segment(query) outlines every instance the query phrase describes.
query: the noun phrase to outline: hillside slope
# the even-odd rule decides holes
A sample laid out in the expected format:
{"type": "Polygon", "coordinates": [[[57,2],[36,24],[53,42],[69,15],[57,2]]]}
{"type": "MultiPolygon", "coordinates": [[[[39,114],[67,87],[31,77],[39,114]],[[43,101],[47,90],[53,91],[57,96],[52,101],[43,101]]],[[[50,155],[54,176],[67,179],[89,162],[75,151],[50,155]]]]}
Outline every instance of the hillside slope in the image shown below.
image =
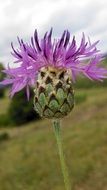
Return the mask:
{"type": "MultiPolygon", "coordinates": [[[[71,114],[62,121],[62,133],[64,144],[64,148],[66,156],[67,163],[70,171],[70,177],[73,184],[73,190],[107,190],[107,88],[98,88],[96,89],[82,90],[75,92],[82,97],[85,97],[83,102],[79,100],[71,114]]],[[[0,143],[0,190],[64,190],[63,178],[60,170],[60,166],[56,143],[52,127],[51,126],[51,121],[45,120],[40,121],[31,123],[26,126],[7,129],[2,129],[0,132],[6,131],[10,134],[10,139],[6,141],[0,143]]]]}

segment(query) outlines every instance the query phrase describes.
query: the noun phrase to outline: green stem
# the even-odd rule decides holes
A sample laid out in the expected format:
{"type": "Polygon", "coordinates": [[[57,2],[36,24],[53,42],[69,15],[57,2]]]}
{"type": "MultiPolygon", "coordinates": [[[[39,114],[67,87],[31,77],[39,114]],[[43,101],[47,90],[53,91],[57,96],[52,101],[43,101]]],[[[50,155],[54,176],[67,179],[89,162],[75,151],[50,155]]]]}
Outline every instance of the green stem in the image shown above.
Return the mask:
{"type": "Polygon", "coordinates": [[[59,155],[61,164],[61,167],[64,179],[65,187],[66,190],[71,190],[71,186],[69,178],[68,169],[66,165],[63,151],[62,142],[61,135],[60,124],[60,120],[55,120],[54,119],[53,124],[54,129],[57,142],[59,155]]]}

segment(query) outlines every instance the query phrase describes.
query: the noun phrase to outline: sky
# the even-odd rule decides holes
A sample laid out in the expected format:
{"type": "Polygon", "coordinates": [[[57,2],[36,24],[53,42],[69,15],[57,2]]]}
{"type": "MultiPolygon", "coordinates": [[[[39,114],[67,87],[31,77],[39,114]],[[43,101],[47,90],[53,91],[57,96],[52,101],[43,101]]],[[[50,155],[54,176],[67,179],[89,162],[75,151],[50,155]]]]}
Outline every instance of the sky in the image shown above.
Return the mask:
{"type": "Polygon", "coordinates": [[[30,38],[33,34],[35,29],[38,29],[39,33],[39,36],[41,36],[48,30],[53,26],[53,33],[54,37],[59,37],[63,33],[64,29],[68,29],[72,35],[76,35],[78,43],[82,35],[83,31],[87,37],[89,36],[92,42],[100,40],[98,47],[103,52],[107,52],[107,0],[0,0],[0,62],[3,62],[6,66],[8,63],[12,64],[14,60],[11,54],[11,41],[17,47],[17,36],[24,39],[24,40],[29,42],[30,38]]]}

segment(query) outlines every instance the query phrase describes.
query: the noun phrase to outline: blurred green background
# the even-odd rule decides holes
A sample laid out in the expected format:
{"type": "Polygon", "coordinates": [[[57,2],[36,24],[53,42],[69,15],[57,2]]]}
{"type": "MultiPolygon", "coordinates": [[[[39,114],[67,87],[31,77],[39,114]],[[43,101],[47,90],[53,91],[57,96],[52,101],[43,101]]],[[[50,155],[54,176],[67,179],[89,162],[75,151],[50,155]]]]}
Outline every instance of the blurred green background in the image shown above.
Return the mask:
{"type": "MultiPolygon", "coordinates": [[[[33,90],[29,103],[26,99],[24,91],[15,96],[13,99],[9,99],[8,95],[9,93],[9,89],[0,88],[1,95],[0,100],[0,190],[64,190],[64,186],[57,149],[56,142],[50,120],[46,120],[40,119],[33,109],[33,90]]],[[[107,79],[104,83],[92,82],[83,78],[78,78],[77,83],[74,84],[75,94],[75,106],[71,114],[62,120],[62,132],[64,149],[70,174],[70,178],[73,185],[73,190],[107,190],[107,79]]],[[[107,63],[106,59],[104,63],[107,63]]]]}

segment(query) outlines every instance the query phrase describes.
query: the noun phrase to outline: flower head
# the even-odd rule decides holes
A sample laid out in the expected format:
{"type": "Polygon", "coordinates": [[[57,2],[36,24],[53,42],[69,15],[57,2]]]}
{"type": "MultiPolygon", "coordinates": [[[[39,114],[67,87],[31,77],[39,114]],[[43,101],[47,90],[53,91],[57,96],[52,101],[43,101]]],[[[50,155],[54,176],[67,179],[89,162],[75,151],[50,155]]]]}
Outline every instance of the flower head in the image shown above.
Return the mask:
{"type": "Polygon", "coordinates": [[[102,58],[101,54],[99,52],[96,47],[98,41],[92,44],[91,44],[90,40],[86,41],[84,33],[83,34],[81,41],[79,46],[78,47],[75,39],[75,35],[71,40],[70,38],[70,34],[68,30],[65,30],[62,35],[60,39],[52,39],[52,28],[49,33],[47,31],[44,36],[41,40],[39,40],[37,30],[35,30],[34,37],[31,37],[31,41],[32,42],[28,43],[23,42],[23,40],[18,38],[19,48],[17,49],[14,48],[13,44],[11,44],[12,48],[12,54],[15,58],[15,62],[16,66],[15,68],[10,68],[8,65],[8,68],[3,71],[7,76],[8,77],[1,82],[1,83],[5,85],[12,84],[11,95],[12,96],[17,92],[21,90],[25,87],[26,87],[27,95],[29,98],[29,87],[35,85],[40,69],[48,66],[60,69],[64,68],[65,69],[70,69],[72,74],[72,80],[74,81],[77,75],[81,73],[90,79],[103,81],[102,80],[107,77],[107,70],[102,67],[98,66],[102,58]],[[17,65],[18,62],[18,67],[17,65]]]}

